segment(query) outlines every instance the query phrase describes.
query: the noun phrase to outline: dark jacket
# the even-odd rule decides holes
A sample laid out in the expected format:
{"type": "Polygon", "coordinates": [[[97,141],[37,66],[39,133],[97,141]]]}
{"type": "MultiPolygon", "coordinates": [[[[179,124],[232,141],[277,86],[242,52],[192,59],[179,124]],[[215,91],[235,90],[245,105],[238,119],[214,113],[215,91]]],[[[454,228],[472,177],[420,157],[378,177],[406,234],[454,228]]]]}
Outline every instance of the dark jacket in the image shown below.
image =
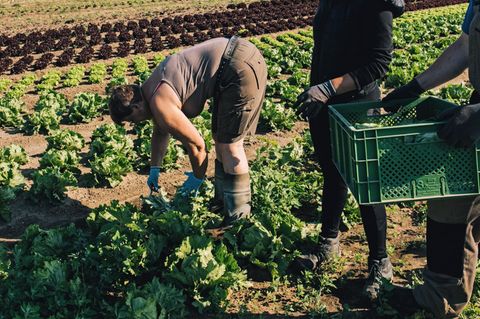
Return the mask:
{"type": "Polygon", "coordinates": [[[403,11],[403,1],[395,0],[321,0],[315,17],[313,26],[315,43],[311,68],[311,86],[347,74],[352,76],[360,93],[367,94],[376,87],[375,81],[383,77],[387,71],[391,60],[392,44],[392,21],[394,16],[399,16],[403,11]]]}

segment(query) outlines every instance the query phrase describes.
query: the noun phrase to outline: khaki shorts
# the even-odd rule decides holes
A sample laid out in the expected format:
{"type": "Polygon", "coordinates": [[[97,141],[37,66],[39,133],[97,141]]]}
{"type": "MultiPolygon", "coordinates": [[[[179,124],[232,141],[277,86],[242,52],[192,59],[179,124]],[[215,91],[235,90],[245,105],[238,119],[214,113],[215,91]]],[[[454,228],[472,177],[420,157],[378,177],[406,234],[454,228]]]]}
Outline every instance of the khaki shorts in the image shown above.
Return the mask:
{"type": "Polygon", "coordinates": [[[216,93],[212,113],[212,129],[215,142],[230,144],[242,139],[248,134],[255,133],[259,118],[265,94],[267,79],[267,67],[263,57],[259,50],[251,43],[243,39],[239,39],[229,63],[225,68],[216,93]]]}

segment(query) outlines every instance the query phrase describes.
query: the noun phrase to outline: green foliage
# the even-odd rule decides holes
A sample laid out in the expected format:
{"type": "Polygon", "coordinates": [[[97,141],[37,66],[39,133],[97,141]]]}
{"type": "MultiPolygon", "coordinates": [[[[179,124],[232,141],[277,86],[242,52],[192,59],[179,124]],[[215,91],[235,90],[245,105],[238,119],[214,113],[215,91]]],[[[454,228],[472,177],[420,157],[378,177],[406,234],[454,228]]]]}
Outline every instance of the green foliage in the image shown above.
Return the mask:
{"type": "MultiPolygon", "coordinates": [[[[288,105],[293,104],[297,99],[298,95],[300,95],[303,91],[302,87],[296,85],[292,85],[286,80],[278,80],[268,83],[266,91],[266,96],[279,99],[282,102],[288,105]]],[[[299,81],[303,81],[298,75],[294,75],[290,81],[294,82],[299,81]]]]}
{"type": "Polygon", "coordinates": [[[19,99],[23,97],[26,93],[28,89],[36,80],[36,76],[33,74],[28,74],[24,76],[23,76],[21,80],[14,84],[10,87],[10,90],[5,93],[5,98],[10,99],[19,99]]]}
{"type": "Polygon", "coordinates": [[[28,161],[28,156],[24,148],[21,146],[15,144],[11,144],[0,149],[0,161],[4,162],[15,163],[19,165],[23,165],[27,163],[28,161]]]}
{"type": "Polygon", "coordinates": [[[267,98],[264,103],[261,112],[261,119],[263,124],[268,128],[275,131],[282,130],[290,130],[294,125],[296,121],[297,117],[292,109],[286,108],[280,103],[275,103],[271,98],[267,98]]]}
{"type": "MultiPolygon", "coordinates": [[[[15,192],[21,189],[25,181],[23,176],[20,171],[20,166],[26,163],[28,159],[25,150],[20,146],[12,144],[12,145],[0,149],[0,220],[9,221],[10,219],[10,211],[8,207],[9,203],[15,198],[15,192]]],[[[0,266],[0,279],[1,277],[1,264],[0,266]]]]}
{"type": "Polygon", "coordinates": [[[128,62],[126,59],[120,58],[121,59],[116,59],[113,63],[111,69],[111,74],[112,78],[118,78],[125,77],[126,73],[128,69],[128,62]]]}
{"type": "MultiPolygon", "coordinates": [[[[10,187],[2,186],[0,184],[0,220],[6,221],[10,221],[11,217],[11,213],[9,207],[8,208],[9,203],[15,199],[15,189],[10,187]]],[[[2,267],[2,262],[0,259],[0,278],[1,280],[3,274],[2,267]]]]}
{"type": "Polygon", "coordinates": [[[138,73],[137,79],[134,84],[141,85],[151,76],[151,72],[150,70],[139,74],[138,73]]]}
{"type": "Polygon", "coordinates": [[[141,288],[134,287],[128,291],[125,303],[117,313],[117,318],[120,319],[141,318],[178,319],[187,317],[187,311],[185,305],[186,299],[182,291],[170,285],[161,284],[159,279],[155,277],[153,280],[141,288]]]}
{"type": "Polygon", "coordinates": [[[65,150],[79,152],[85,145],[85,141],[82,135],[78,133],[71,130],[58,130],[51,133],[46,139],[48,143],[47,149],[52,149],[65,150]]]}
{"type": "Polygon", "coordinates": [[[80,93],[75,96],[69,110],[68,117],[70,123],[88,123],[93,119],[101,115],[107,108],[107,100],[96,93],[80,93]]]}
{"type": "MultiPolygon", "coordinates": [[[[153,125],[151,121],[146,121],[140,125],[136,125],[135,129],[136,129],[138,136],[134,142],[134,146],[138,159],[135,163],[135,167],[138,169],[144,169],[149,167],[151,154],[151,138],[153,131],[153,125]]],[[[179,160],[185,156],[185,153],[182,147],[174,139],[170,139],[168,147],[161,166],[162,170],[166,171],[180,167],[179,160]]]]}
{"type": "Polygon", "coordinates": [[[41,94],[35,106],[35,111],[40,111],[44,109],[51,109],[55,111],[59,115],[64,114],[67,110],[68,100],[64,94],[51,90],[44,90],[41,94]]]}
{"type": "Polygon", "coordinates": [[[48,167],[43,169],[37,170],[33,173],[33,184],[30,190],[32,197],[35,201],[47,201],[53,203],[61,201],[65,196],[66,186],[74,186],[78,183],[72,172],[68,171],[63,171],[58,167],[48,167]]]}
{"type": "Polygon", "coordinates": [[[212,114],[207,111],[203,111],[200,115],[193,119],[192,118],[192,122],[203,138],[205,142],[207,149],[211,149],[213,145],[213,138],[211,128],[211,115],[212,114]]]}
{"type": "Polygon", "coordinates": [[[36,75],[32,73],[22,76],[22,77],[18,84],[27,86],[27,87],[33,84],[34,84],[37,79],[36,75]]]}
{"type": "Polygon", "coordinates": [[[24,102],[18,99],[5,97],[0,99],[0,127],[12,127],[19,128],[23,123],[23,119],[21,115],[23,111],[25,106],[24,102]]]}
{"type": "Polygon", "coordinates": [[[89,163],[91,168],[97,184],[103,184],[107,183],[111,187],[115,187],[119,185],[123,179],[125,175],[133,170],[132,164],[127,157],[123,154],[115,152],[113,150],[109,150],[100,155],[94,154],[93,158],[89,160],[89,163]]]}
{"type": "Polygon", "coordinates": [[[79,173],[79,169],[77,168],[78,164],[79,166],[80,158],[76,152],[77,151],[68,150],[64,150],[50,149],[45,153],[40,160],[40,167],[43,168],[49,167],[56,168],[63,172],[68,171],[75,173],[79,173]]]}
{"type": "Polygon", "coordinates": [[[117,153],[121,153],[125,155],[128,159],[132,160],[136,159],[133,142],[131,138],[127,136],[124,128],[120,126],[113,123],[108,123],[100,126],[95,129],[92,135],[92,141],[90,147],[90,156],[96,155],[100,155],[104,153],[109,150],[117,153]]]}
{"type": "Polygon", "coordinates": [[[111,123],[98,127],[93,133],[92,138],[92,142],[90,146],[90,158],[89,163],[96,182],[100,184],[107,184],[111,187],[117,186],[122,180],[125,175],[133,170],[132,164],[136,159],[133,141],[127,136],[124,128],[111,123]]]}
{"type": "Polygon", "coordinates": [[[132,58],[132,62],[133,66],[134,74],[138,76],[138,75],[143,74],[147,72],[150,72],[150,69],[148,64],[148,60],[143,56],[137,56],[132,58]]]}
{"type": "Polygon", "coordinates": [[[25,180],[20,172],[18,163],[5,161],[2,160],[0,163],[0,186],[8,187],[13,188],[17,188],[23,185],[25,180]]]}
{"type": "Polygon", "coordinates": [[[12,84],[13,83],[11,79],[5,78],[0,78],[0,93],[7,91],[12,84]]]}
{"type": "Polygon", "coordinates": [[[465,105],[469,104],[470,97],[473,91],[473,88],[464,84],[451,84],[442,88],[439,93],[439,98],[446,99],[458,105],[465,105]]]}
{"type": "Polygon", "coordinates": [[[257,157],[251,166],[252,190],[252,205],[253,209],[251,221],[233,228],[225,236],[237,259],[250,263],[254,266],[268,271],[274,279],[284,275],[290,262],[299,254],[298,249],[304,245],[310,245],[316,241],[316,233],[307,233],[305,224],[291,212],[306,206],[318,206],[321,202],[321,188],[322,178],[320,173],[315,169],[305,170],[305,163],[309,148],[305,143],[294,142],[283,148],[273,145],[260,148],[257,152],[257,157]]]}
{"type": "MultiPolygon", "coordinates": [[[[13,249],[0,248],[0,299],[2,303],[2,318],[191,318],[191,312],[210,312],[225,308],[228,290],[243,286],[245,279],[244,268],[267,271],[273,279],[285,278],[287,266],[300,252],[300,248],[316,244],[318,228],[309,227],[296,215],[312,209],[317,213],[321,210],[322,194],[322,176],[317,166],[310,160],[312,147],[307,133],[306,138],[282,147],[271,143],[259,149],[255,160],[251,163],[252,193],[252,216],[235,224],[225,235],[223,240],[213,240],[204,234],[204,226],[220,222],[223,216],[210,212],[207,205],[213,194],[211,182],[205,181],[199,196],[189,199],[177,195],[171,202],[161,195],[147,198],[141,210],[133,205],[113,202],[93,210],[87,220],[87,227],[70,226],[44,231],[35,226],[29,227],[13,249]]],[[[313,37],[312,29],[277,36],[249,40],[261,50],[267,61],[269,78],[275,80],[269,83],[266,102],[261,115],[263,122],[272,129],[291,129],[295,119],[290,105],[308,84],[313,37]]],[[[406,15],[395,20],[394,37],[396,49],[391,68],[383,83],[383,87],[397,87],[425,69],[440,52],[457,38],[464,12],[463,8],[446,11],[443,15],[431,14],[406,15]]],[[[92,171],[98,183],[117,185],[133,165],[146,165],[150,155],[151,124],[136,127],[138,135],[134,145],[123,129],[112,124],[97,129],[93,134],[89,157],[92,171]]],[[[80,135],[71,131],[53,131],[47,139],[50,146],[41,161],[42,166],[53,166],[35,172],[32,190],[35,198],[56,201],[64,197],[66,186],[75,184],[74,177],[68,170],[73,170],[84,141],[80,135]]],[[[8,205],[24,182],[17,163],[25,161],[19,150],[12,150],[0,156],[0,217],[8,219],[8,205]]],[[[18,127],[21,123],[22,103],[11,103],[13,97],[24,96],[32,79],[26,78],[13,86],[0,102],[0,125],[18,127]]],[[[331,273],[341,273],[337,267],[326,265],[320,274],[306,273],[304,282],[320,283],[320,292],[326,292],[336,286],[331,273]]],[[[119,58],[112,67],[112,80],[107,86],[107,92],[116,85],[126,84],[127,61],[119,58]]],[[[206,140],[208,149],[212,147],[211,116],[207,111],[192,121],[206,140]]],[[[451,86],[439,93],[444,98],[463,104],[468,99],[470,88],[462,86],[451,86]]],[[[350,197],[344,211],[343,222],[349,227],[359,222],[358,206],[350,197]]],[[[471,303],[464,313],[465,318],[479,317],[478,279],[471,303]]],[[[63,110],[58,100],[46,98],[36,106],[36,113],[49,109],[63,110]]],[[[175,165],[182,148],[172,142],[163,163],[175,165]]],[[[60,79],[53,74],[43,77],[37,88],[42,91],[54,88],[60,79]]],[[[141,82],[149,75],[144,58],[138,58],[134,72],[141,82]]],[[[106,77],[104,64],[96,75],[92,66],[88,78],[90,83],[99,83],[106,77]]],[[[389,316],[391,309],[381,304],[377,311],[389,316]]],[[[156,65],[165,58],[158,54],[152,62],[156,65]]]]}
{"type": "Polygon", "coordinates": [[[165,278],[175,284],[187,290],[193,299],[192,305],[201,313],[206,309],[212,308],[214,306],[222,308],[227,297],[229,287],[236,285],[246,280],[246,275],[242,272],[233,256],[228,252],[226,247],[222,244],[215,244],[213,239],[203,236],[193,236],[185,238],[181,244],[167,260],[167,267],[171,271],[165,274],[165,278]]]}
{"type": "Polygon", "coordinates": [[[103,83],[107,73],[107,68],[105,64],[103,63],[96,63],[91,66],[87,80],[89,84],[98,84],[103,83]]]}
{"type": "Polygon", "coordinates": [[[48,71],[45,75],[44,74],[40,80],[39,84],[36,85],[36,90],[38,91],[53,90],[60,82],[61,78],[61,74],[60,72],[56,70],[48,71]]]}
{"type": "Polygon", "coordinates": [[[66,87],[74,87],[79,85],[82,81],[85,75],[86,70],[84,66],[74,66],[65,74],[65,78],[62,84],[66,87]]]}
{"type": "Polygon", "coordinates": [[[57,113],[55,109],[48,108],[44,108],[31,114],[27,116],[25,125],[24,129],[27,134],[48,134],[51,132],[60,128],[60,123],[61,117],[57,113]]]}

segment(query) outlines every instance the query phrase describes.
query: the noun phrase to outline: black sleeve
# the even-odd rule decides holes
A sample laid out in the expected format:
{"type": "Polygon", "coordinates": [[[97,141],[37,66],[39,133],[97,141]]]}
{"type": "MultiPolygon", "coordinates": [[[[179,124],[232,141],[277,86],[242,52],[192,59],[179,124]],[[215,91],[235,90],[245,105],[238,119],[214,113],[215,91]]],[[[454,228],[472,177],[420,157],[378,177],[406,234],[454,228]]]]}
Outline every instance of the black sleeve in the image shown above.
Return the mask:
{"type": "Polygon", "coordinates": [[[392,52],[393,48],[392,39],[392,24],[393,16],[391,10],[380,10],[374,14],[370,23],[371,29],[366,36],[365,40],[368,44],[366,48],[369,58],[364,65],[353,71],[350,74],[354,80],[358,89],[360,89],[378,79],[382,78],[386,73],[392,58],[392,52]]]}

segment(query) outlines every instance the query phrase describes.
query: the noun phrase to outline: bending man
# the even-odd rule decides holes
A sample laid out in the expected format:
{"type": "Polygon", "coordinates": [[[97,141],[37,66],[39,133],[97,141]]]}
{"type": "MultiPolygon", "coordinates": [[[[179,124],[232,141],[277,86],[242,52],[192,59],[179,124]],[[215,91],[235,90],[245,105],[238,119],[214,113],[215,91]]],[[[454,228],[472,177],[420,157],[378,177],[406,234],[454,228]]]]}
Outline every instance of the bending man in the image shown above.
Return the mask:
{"type": "Polygon", "coordinates": [[[150,189],[158,190],[159,169],[168,146],[170,135],[181,141],[188,153],[193,172],[186,173],[188,177],[181,189],[187,192],[196,192],[204,179],[208,163],[207,151],[204,140],[188,118],[199,116],[209,98],[214,98],[212,113],[212,129],[216,152],[214,210],[225,212],[223,226],[227,226],[236,220],[249,215],[251,198],[249,168],[243,145],[244,137],[249,133],[255,132],[265,92],[267,76],[267,67],[261,54],[255,46],[247,41],[236,37],[212,39],[170,56],[163,61],[141,87],[137,85],[126,85],[115,88],[112,94],[109,106],[112,119],[115,123],[130,122],[139,122],[152,119],[154,124],[152,139],[150,174],[147,183],[150,189]]]}

